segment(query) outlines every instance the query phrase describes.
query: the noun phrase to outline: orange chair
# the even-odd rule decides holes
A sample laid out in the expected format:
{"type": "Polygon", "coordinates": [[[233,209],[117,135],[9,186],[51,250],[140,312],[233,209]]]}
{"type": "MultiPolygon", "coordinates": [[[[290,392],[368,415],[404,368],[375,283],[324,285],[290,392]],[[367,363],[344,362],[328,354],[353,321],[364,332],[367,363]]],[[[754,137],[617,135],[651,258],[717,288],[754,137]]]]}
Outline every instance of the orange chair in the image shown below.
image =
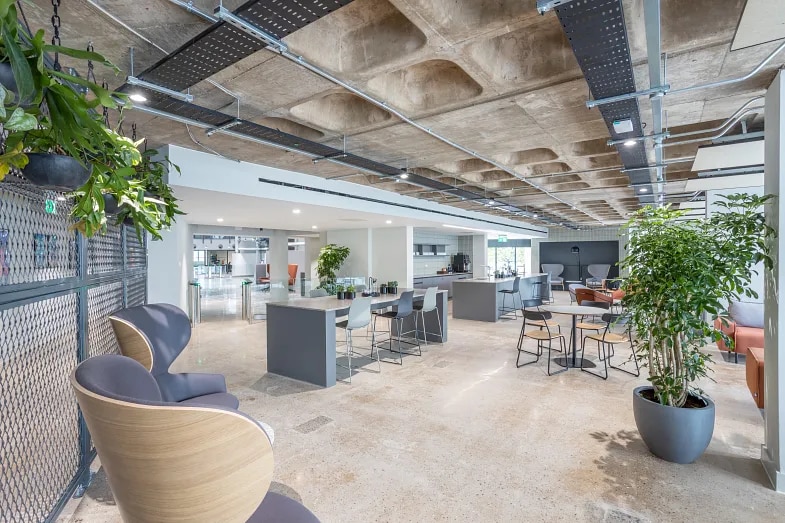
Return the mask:
{"type": "Polygon", "coordinates": [[[293,286],[295,283],[297,275],[298,268],[298,264],[289,264],[288,267],[288,273],[289,277],[288,284],[289,286],[293,286]]]}

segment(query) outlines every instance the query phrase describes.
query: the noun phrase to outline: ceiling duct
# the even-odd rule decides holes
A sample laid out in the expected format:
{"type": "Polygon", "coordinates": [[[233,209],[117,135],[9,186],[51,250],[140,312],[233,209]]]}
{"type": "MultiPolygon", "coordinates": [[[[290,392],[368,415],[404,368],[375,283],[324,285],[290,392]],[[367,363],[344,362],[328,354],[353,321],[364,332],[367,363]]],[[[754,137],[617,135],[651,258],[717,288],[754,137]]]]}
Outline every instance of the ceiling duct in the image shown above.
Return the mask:
{"type": "MultiPolygon", "coordinates": [[[[147,100],[145,104],[136,105],[134,109],[207,129],[214,133],[223,134],[305,155],[310,157],[343,165],[380,176],[398,180],[433,191],[453,196],[458,199],[501,210],[515,216],[534,218],[534,213],[516,206],[503,203],[486,196],[469,191],[398,168],[277,130],[177,99],[153,90],[144,89],[143,93],[147,100]]],[[[537,220],[550,225],[562,224],[561,220],[553,219],[539,211],[537,220]]],[[[564,226],[573,228],[572,223],[564,226]]]]}
{"type": "MultiPolygon", "coordinates": [[[[554,9],[568,39],[594,99],[603,99],[623,94],[635,92],[636,88],[622,4],[622,0],[571,0],[547,1],[539,0],[538,7],[541,13],[554,9]]],[[[608,128],[612,140],[620,142],[617,149],[632,184],[638,186],[651,181],[651,169],[644,169],[648,164],[645,142],[635,139],[643,136],[638,100],[635,97],[601,105],[599,109],[608,128]]],[[[651,189],[644,195],[639,195],[640,200],[646,204],[654,201],[651,189]]]]}

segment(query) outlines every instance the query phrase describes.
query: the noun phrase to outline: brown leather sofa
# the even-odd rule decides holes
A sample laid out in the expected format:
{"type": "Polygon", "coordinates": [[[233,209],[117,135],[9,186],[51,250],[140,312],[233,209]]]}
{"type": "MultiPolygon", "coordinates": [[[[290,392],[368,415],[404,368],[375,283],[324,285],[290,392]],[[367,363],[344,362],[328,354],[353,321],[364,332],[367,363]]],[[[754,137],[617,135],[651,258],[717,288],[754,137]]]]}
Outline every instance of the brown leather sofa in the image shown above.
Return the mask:
{"type": "Polygon", "coordinates": [[[749,389],[756,404],[760,409],[764,409],[764,350],[760,347],[748,347],[746,361],[746,381],[749,389]]]}

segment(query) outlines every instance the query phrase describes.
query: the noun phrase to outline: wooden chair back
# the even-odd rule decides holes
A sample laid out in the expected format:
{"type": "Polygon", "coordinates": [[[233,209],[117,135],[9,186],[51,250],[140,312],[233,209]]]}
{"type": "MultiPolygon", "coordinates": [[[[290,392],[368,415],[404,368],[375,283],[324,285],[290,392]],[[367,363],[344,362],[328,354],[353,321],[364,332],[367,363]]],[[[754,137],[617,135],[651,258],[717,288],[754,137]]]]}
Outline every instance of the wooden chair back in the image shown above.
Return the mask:
{"type": "Polygon", "coordinates": [[[180,523],[186,521],[196,523],[245,523],[260,505],[270,487],[273,471],[273,454],[269,440],[261,428],[239,412],[214,408],[140,404],[122,401],[97,394],[79,384],[74,373],[71,382],[124,523],[180,523]]]}

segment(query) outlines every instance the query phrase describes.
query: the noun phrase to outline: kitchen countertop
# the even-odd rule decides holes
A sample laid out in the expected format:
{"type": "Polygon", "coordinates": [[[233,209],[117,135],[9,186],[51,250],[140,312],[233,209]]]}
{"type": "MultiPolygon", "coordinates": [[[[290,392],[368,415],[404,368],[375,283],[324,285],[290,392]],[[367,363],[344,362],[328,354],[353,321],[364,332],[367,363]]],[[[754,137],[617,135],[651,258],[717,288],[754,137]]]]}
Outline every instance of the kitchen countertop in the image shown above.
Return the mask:
{"type": "MultiPolygon", "coordinates": [[[[495,284],[500,283],[511,282],[515,280],[515,277],[508,277],[504,278],[474,278],[468,279],[458,280],[458,282],[463,283],[476,283],[495,284]]],[[[548,273],[526,273],[519,275],[521,279],[533,278],[538,277],[546,276],[548,273]]]]}
{"type": "Polygon", "coordinates": [[[465,276],[473,274],[469,272],[464,273],[458,272],[452,272],[454,273],[432,274],[421,276],[413,276],[415,280],[419,279],[432,278],[450,276],[465,276]]]}

